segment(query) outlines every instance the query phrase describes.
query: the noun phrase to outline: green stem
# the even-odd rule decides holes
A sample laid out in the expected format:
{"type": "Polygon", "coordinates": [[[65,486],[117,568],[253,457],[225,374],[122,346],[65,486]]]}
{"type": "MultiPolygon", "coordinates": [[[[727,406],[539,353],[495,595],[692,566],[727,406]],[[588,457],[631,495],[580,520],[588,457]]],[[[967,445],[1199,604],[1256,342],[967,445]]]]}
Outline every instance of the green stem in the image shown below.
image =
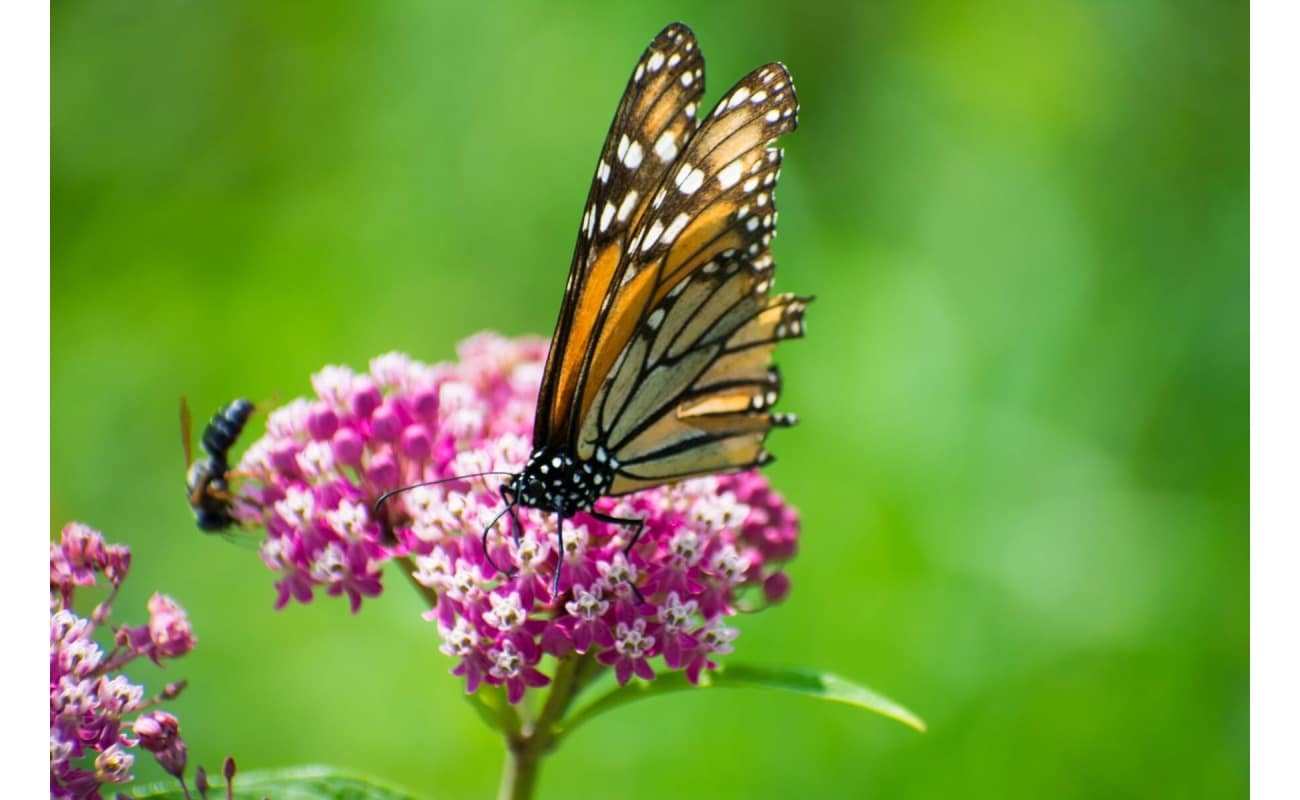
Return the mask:
{"type": "Polygon", "coordinates": [[[497,800],[527,800],[532,797],[539,771],[541,754],[535,747],[529,746],[518,748],[512,745],[507,747],[505,764],[497,800]]]}
{"type": "Polygon", "coordinates": [[[572,702],[586,685],[599,675],[603,668],[588,654],[564,659],[559,662],[546,700],[538,717],[524,730],[506,732],[507,753],[498,799],[503,800],[527,800],[532,797],[542,758],[555,748],[561,728],[560,723],[572,702]]]}
{"type": "Polygon", "coordinates": [[[561,719],[579,688],[578,679],[583,662],[591,659],[587,656],[562,659],[558,664],[555,675],[545,703],[530,733],[534,739],[542,740],[549,749],[555,723],[561,719]]]}
{"type": "MultiPolygon", "coordinates": [[[[541,713],[532,723],[525,722],[522,715],[506,703],[504,695],[498,689],[495,703],[482,695],[490,689],[485,686],[470,700],[486,722],[504,732],[507,746],[506,758],[498,796],[499,800],[527,800],[533,796],[542,758],[556,746],[563,718],[572,702],[589,683],[601,674],[603,669],[591,654],[560,659],[541,713]]],[[[432,609],[437,606],[437,593],[414,578],[415,565],[411,556],[401,556],[393,560],[432,609]]]]}

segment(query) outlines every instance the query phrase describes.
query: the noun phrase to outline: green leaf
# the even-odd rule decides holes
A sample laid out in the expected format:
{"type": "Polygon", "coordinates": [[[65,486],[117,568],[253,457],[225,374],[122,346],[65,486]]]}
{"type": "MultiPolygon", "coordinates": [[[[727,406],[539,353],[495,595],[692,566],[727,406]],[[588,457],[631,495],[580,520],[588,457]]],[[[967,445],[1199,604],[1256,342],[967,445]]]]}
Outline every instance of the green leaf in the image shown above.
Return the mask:
{"type": "MultiPolygon", "coordinates": [[[[307,766],[280,770],[271,770],[236,774],[234,782],[236,800],[260,800],[267,797],[276,800],[415,800],[416,794],[370,778],[322,766],[307,766]]],[[[176,782],[135,788],[130,797],[142,800],[184,800],[185,796],[176,782]]],[[[225,800],[224,782],[218,776],[213,785],[222,787],[208,790],[209,800],[225,800]]],[[[192,773],[187,779],[193,798],[197,798],[192,773]]]]}
{"type": "Polygon", "coordinates": [[[650,682],[634,681],[622,687],[615,688],[580,709],[562,723],[558,735],[565,735],[593,717],[634,701],[678,691],[711,688],[766,688],[798,693],[824,700],[852,705],[895,720],[922,732],[926,730],[924,722],[905,707],[870,689],[832,674],[808,670],[764,668],[739,664],[729,664],[716,671],[701,673],[699,687],[690,684],[683,672],[674,672],[663,675],[650,682]]]}
{"type": "Polygon", "coordinates": [[[519,715],[509,704],[504,690],[500,687],[483,684],[473,693],[465,695],[467,700],[489,726],[506,734],[518,733],[520,726],[519,715]]]}

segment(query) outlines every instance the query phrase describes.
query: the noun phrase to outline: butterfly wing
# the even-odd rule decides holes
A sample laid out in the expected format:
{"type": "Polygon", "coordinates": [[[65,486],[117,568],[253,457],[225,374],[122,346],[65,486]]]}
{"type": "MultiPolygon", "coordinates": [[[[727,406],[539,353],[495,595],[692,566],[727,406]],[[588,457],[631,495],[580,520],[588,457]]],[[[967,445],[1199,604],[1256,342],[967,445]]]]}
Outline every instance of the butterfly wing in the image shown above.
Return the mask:
{"type": "Polygon", "coordinates": [[[618,466],[610,494],[623,494],[685,477],[746,469],[770,460],[761,445],[771,427],[793,423],[793,418],[770,411],[780,394],[780,379],[770,360],[777,341],[802,335],[805,298],[769,294],[774,268],[769,248],[777,220],[773,196],[783,154],[771,146],[777,137],[797,126],[797,100],[787,71],[781,64],[769,64],[750,73],[726,94],[669,170],[637,229],[632,231],[606,315],[602,319],[577,398],[582,421],[571,447],[579,458],[588,459],[602,447],[618,466]]]}
{"type": "Polygon", "coordinates": [[[581,416],[579,387],[588,382],[601,322],[607,315],[617,274],[627,260],[629,235],[641,222],[655,192],[697,128],[695,115],[703,88],[703,59],[690,29],[676,22],[661,31],[643,53],[626,88],[602,150],[583,215],[568,281],[542,381],[534,430],[534,446],[568,443],[581,416]]]}
{"type": "Polygon", "coordinates": [[[770,294],[774,265],[768,248],[777,223],[773,194],[782,154],[771,146],[777,137],[797,127],[797,101],[787,70],[773,63],[751,72],[724,96],[707,120],[697,125],[694,117],[703,86],[703,62],[689,29],[674,24],[661,33],[643,55],[627,87],[604,147],[583,217],[569,281],[543,379],[533,445],[563,447],[583,461],[604,454],[616,468],[609,494],[623,494],[684,477],[745,469],[770,460],[761,444],[771,427],[792,423],[794,418],[770,411],[780,394],[780,379],[770,360],[777,341],[802,335],[805,298],[770,294]]]}

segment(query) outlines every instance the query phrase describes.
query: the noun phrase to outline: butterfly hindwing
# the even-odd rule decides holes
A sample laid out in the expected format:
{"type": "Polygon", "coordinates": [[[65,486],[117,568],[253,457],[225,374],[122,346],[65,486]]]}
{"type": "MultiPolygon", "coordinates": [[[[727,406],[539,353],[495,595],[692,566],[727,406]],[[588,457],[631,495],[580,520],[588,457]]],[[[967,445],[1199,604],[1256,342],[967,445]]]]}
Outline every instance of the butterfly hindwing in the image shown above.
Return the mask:
{"type": "Polygon", "coordinates": [[[620,464],[610,494],[620,494],[678,478],[738,470],[760,465],[768,459],[761,446],[769,428],[793,421],[770,410],[780,396],[780,378],[770,361],[778,341],[803,335],[803,314],[807,299],[787,294],[770,296],[755,289],[771,272],[770,262],[756,270],[750,262],[733,261],[719,268],[717,280],[698,274],[662,306],[665,311],[658,330],[645,332],[620,362],[602,402],[600,435],[620,464]],[[636,381],[641,390],[621,391],[636,381]],[[712,324],[695,324],[707,317],[712,324]]]}

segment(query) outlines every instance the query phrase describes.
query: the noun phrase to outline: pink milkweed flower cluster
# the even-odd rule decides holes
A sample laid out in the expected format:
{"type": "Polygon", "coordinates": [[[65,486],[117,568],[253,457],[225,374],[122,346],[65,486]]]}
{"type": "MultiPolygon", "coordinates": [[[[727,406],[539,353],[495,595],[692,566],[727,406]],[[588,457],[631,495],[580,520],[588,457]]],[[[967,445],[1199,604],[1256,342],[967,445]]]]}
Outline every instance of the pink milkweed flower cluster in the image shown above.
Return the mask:
{"type": "Polygon", "coordinates": [[[50,754],[52,798],[101,798],[100,787],[130,782],[136,745],[154,754],[165,770],[180,778],[185,766],[186,750],[175,716],[153,707],[179,693],[184,683],[169,684],[157,697],[145,698],[144,689],[119,672],[130,662],[143,656],[157,663],[186,654],[196,642],[184,610],[166,595],[154,594],[148,602],[149,622],[139,626],[114,626],[110,620],[112,604],[129,570],[131,554],[125,546],[106,543],[101,533],[77,522],[63,528],[60,541],[50,543],[50,754]],[[77,590],[106,585],[110,593],[85,618],[72,609],[77,590]],[[111,631],[111,645],[107,651],[95,638],[106,630],[111,631]]]}
{"type": "Polygon", "coordinates": [[[457,661],[452,673],[463,677],[470,693],[484,683],[504,687],[512,704],[550,679],[540,670],[541,657],[591,653],[624,683],[633,675],[653,679],[655,661],[696,681],[717,655],[728,653],[738,632],[725,623],[735,612],[782,600],[791,586],[781,566],[796,553],[798,516],[757,472],[701,478],[597,502],[596,510],[610,516],[645,519],[643,535],[625,556],[630,530],[580,513],[565,522],[563,553],[558,551],[555,515],[519,507],[523,531],[517,544],[502,517],[501,478],[471,478],[402,492],[375,512],[375,501],[385,492],[412,484],[487,471],[516,472],[530,455],[534,409],[546,353],[545,341],[480,334],[460,344],[458,363],[425,365],[395,352],[375,358],[367,373],[329,366],[312,377],[316,398],[297,400],[269,414],[266,435],[248,447],[236,472],[243,477],[234,513],[248,526],[265,526],[262,560],[279,575],[277,607],[311,600],[316,590],[349,597],[352,610],[382,590],[381,567],[396,558],[437,602],[426,616],[438,625],[443,652],[457,661]],[[561,568],[558,597],[551,597],[550,578],[561,568]],[[500,574],[492,564],[513,568],[500,574]]]}

